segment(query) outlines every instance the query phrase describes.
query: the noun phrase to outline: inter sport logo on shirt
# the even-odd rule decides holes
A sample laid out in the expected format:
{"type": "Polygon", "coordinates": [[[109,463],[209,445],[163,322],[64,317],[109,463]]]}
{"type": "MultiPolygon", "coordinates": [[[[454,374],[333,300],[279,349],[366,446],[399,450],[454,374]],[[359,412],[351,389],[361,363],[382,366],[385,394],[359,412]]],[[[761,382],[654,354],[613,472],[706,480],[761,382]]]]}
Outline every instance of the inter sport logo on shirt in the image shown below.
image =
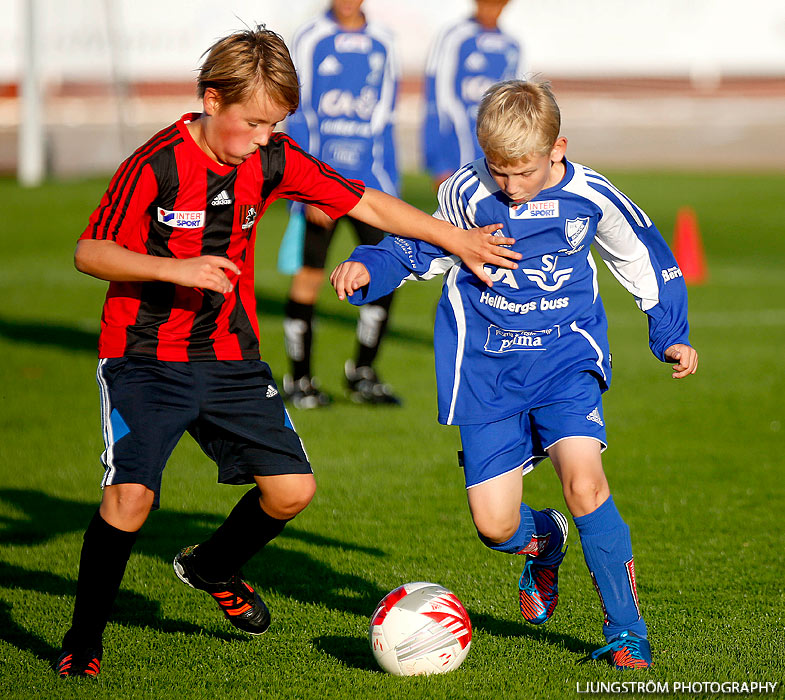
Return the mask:
{"type": "Polygon", "coordinates": [[[173,228],[184,228],[188,229],[199,228],[204,227],[205,211],[170,211],[159,207],[157,211],[157,217],[158,221],[173,228]]]}
{"type": "Polygon", "coordinates": [[[510,210],[510,217],[514,219],[559,218],[559,200],[546,200],[544,201],[531,201],[523,205],[514,206],[515,204],[511,205],[510,210]]]}

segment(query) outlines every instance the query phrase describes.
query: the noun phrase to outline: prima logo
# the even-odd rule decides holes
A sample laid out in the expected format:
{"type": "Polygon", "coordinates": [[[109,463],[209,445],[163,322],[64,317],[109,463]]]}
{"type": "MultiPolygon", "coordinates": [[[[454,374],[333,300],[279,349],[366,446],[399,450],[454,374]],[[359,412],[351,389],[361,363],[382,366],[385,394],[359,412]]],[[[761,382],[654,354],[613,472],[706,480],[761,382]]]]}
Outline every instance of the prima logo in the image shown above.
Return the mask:
{"type": "Polygon", "coordinates": [[[499,354],[514,351],[546,351],[545,343],[554,332],[555,338],[559,336],[559,326],[539,331],[511,330],[503,329],[493,324],[488,327],[488,334],[484,348],[488,353],[499,354]]]}

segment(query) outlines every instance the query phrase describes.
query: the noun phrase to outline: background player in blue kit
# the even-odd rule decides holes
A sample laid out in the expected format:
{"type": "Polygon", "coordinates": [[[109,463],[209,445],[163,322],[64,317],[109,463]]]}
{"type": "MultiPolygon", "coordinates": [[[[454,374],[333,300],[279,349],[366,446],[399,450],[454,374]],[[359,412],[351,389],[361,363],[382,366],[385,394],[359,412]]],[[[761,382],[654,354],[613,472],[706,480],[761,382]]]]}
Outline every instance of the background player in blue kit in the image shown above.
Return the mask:
{"type": "Polygon", "coordinates": [[[464,164],[479,158],[482,154],[476,136],[476,118],[478,105],[483,94],[492,84],[504,80],[524,77],[524,54],[519,42],[513,37],[499,29],[498,20],[509,0],[475,0],[475,12],[472,17],[446,27],[439,33],[430,50],[426,67],[425,82],[426,113],[422,131],[422,147],[426,168],[438,185],[464,164]]]}
{"type": "MultiPolygon", "coordinates": [[[[362,0],[333,0],[328,12],[302,26],[293,38],[292,53],[301,83],[300,109],[287,120],[286,131],[303,147],[347,177],[358,178],[370,186],[395,196],[400,192],[393,137],[393,114],[398,84],[398,72],[390,32],[376,23],[367,22],[361,8],[362,0]]],[[[283,379],[284,396],[298,408],[316,408],[330,403],[330,398],[312,377],[312,353],[314,333],[314,310],[324,278],[326,257],[337,223],[314,205],[294,203],[279,259],[283,271],[295,271],[285,309],[285,346],[292,372],[283,379]],[[291,245],[299,237],[300,245],[291,245]]],[[[400,404],[388,385],[380,381],[373,367],[387,325],[392,298],[391,293],[360,310],[356,333],[357,343],[355,358],[345,362],[345,377],[350,398],[359,403],[400,404]]],[[[343,219],[352,225],[361,244],[376,244],[384,238],[385,232],[348,215],[343,219]]]]}
{"type": "Polygon", "coordinates": [[[487,221],[500,221],[523,257],[517,270],[486,269],[497,284],[490,291],[454,257],[434,246],[393,236],[374,247],[359,247],[330,277],[340,297],[362,305],[407,280],[445,275],[434,331],[439,413],[441,423],[459,425],[469,506],[481,540],[493,550],[528,555],[519,584],[520,610],[527,621],[540,625],[552,616],[558,600],[557,572],[566,550],[567,518],[551,508],[536,512],[522,501],[522,475],[548,455],[562,483],[564,497],[579,533],[587,565],[603,606],[605,645],[591,655],[596,658],[609,653],[612,664],[621,669],[650,667],[651,657],[646,625],[640,613],[629,530],[615,506],[600,460],[606,441],[601,396],[612,380],[606,318],[597,287],[597,272],[589,250],[591,245],[649,318],[650,349],[662,361],[674,361],[673,378],[682,378],[696,372],[698,357],[688,340],[686,287],[670,250],[646,214],[599,173],[565,159],[567,141],[560,133],[560,112],[548,84],[508,80],[489,89],[480,106],[476,133],[486,156],[463,167],[440,187],[438,216],[466,229],[487,221]]]}

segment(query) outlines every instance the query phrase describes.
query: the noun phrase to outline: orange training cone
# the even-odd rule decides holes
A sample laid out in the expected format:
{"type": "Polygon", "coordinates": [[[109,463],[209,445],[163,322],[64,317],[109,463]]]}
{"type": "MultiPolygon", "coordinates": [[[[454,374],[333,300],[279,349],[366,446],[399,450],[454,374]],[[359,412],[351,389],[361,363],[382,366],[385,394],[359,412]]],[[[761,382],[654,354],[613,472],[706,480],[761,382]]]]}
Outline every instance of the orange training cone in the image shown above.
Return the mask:
{"type": "Polygon", "coordinates": [[[708,274],[701,236],[698,227],[696,214],[691,207],[684,206],[678,210],[675,225],[673,244],[673,252],[686,284],[701,284],[706,281],[708,274]]]}

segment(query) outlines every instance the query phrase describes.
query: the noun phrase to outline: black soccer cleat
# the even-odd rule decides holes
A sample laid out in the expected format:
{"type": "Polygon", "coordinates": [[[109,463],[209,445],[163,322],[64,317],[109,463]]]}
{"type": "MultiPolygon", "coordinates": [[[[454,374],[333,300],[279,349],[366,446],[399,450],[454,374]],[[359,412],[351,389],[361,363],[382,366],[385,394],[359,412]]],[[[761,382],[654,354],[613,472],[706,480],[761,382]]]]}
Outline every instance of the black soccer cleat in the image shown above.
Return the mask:
{"type": "Polygon", "coordinates": [[[318,379],[314,377],[304,376],[296,380],[289,375],[285,375],[283,379],[283,390],[282,394],[285,401],[292,404],[296,409],[311,409],[324,407],[330,405],[332,399],[329,394],[321,391],[318,379]]]}
{"type": "Polygon", "coordinates": [[[345,362],[345,373],[348,396],[354,403],[380,405],[401,405],[401,399],[394,394],[390,385],[382,382],[372,367],[368,366],[357,367],[350,359],[345,362]]]}
{"type": "Polygon", "coordinates": [[[194,565],[194,553],[198,545],[183,548],[173,560],[174,571],[180,580],[194,588],[209,593],[218,604],[225,616],[235,627],[251,635],[260,635],[268,629],[271,619],[268,608],[252,587],[242,580],[238,574],[233,575],[228,581],[215,583],[207,582],[196,573],[194,565]]]}
{"type": "Polygon", "coordinates": [[[95,677],[99,674],[102,655],[102,647],[95,647],[79,649],[63,649],[61,654],[56,663],[55,670],[60,678],[77,677],[95,677]]]}

